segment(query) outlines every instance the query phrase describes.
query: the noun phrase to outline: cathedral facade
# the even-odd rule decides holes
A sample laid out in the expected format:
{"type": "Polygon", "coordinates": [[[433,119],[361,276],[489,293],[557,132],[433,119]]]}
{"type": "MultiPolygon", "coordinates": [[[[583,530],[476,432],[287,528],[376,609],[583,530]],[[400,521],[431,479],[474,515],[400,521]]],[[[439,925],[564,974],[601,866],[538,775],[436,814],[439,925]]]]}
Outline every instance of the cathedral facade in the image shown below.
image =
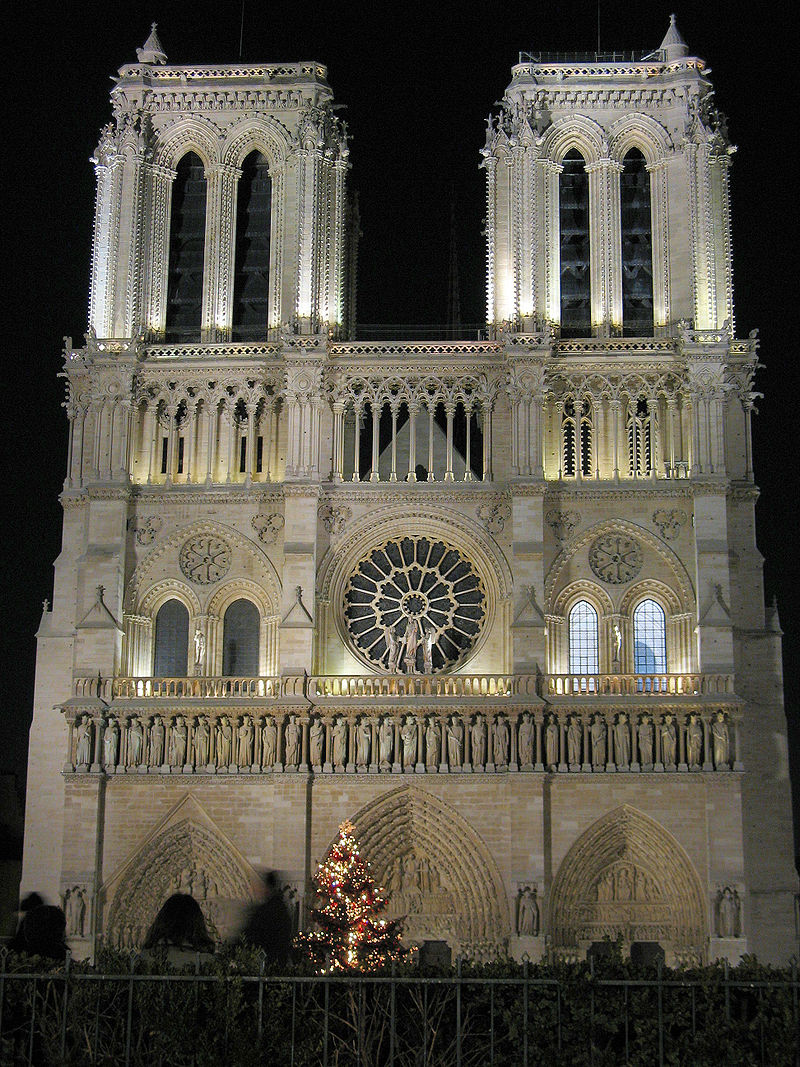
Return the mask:
{"type": "Polygon", "coordinates": [[[354,325],[354,226],[347,198],[348,142],[320,63],[190,67],[169,65],[155,32],[114,82],[113,120],[102,132],[94,159],[97,185],[88,326],[84,345],[64,347],[69,435],[62,549],[38,634],[37,684],[30,747],[23,884],[64,900],[75,952],[139,944],[161,903],[176,889],[193,893],[221,937],[231,930],[265,867],[282,870],[303,920],[310,875],[348,817],[411,940],[446,939],[458,953],[576,959],[605,937],[661,944],[670,963],[738,958],[746,951],[777,962],[796,952],[791,818],[778,620],[763,607],[762,561],[755,543],[751,429],[758,340],[735,337],[728,182],[732,152],[703,61],[691,55],[673,23],[659,49],[635,58],[521,56],[485,140],[487,328],[481,341],[359,342],[354,325]]]}

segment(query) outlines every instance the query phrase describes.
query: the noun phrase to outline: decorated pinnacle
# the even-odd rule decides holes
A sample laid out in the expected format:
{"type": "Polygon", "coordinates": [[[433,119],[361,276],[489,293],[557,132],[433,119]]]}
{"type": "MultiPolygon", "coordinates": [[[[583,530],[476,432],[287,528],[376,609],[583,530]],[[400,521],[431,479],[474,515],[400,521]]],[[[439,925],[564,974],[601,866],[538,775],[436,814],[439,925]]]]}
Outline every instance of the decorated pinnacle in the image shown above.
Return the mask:
{"type": "Polygon", "coordinates": [[[150,34],[142,48],[136,50],[138,62],[142,64],[166,64],[167,58],[157,34],[157,25],[154,21],[151,26],[151,30],[150,34]]]}
{"type": "Polygon", "coordinates": [[[688,55],[689,50],[677,27],[676,18],[676,14],[671,14],[669,28],[660,46],[660,50],[664,52],[667,60],[670,61],[688,55]]]}

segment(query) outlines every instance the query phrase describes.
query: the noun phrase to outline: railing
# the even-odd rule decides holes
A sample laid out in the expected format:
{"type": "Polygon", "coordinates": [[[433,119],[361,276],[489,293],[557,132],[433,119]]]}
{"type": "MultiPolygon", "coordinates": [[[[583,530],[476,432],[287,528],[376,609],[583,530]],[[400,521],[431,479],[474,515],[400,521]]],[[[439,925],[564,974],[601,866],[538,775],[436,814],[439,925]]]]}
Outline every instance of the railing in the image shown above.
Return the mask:
{"type": "Polygon", "coordinates": [[[685,972],[655,968],[573,965],[462,967],[432,976],[408,967],[393,975],[314,976],[265,974],[263,965],[243,970],[198,962],[197,973],[175,973],[116,953],[107,974],[68,963],[56,971],[28,970],[25,957],[0,961],[0,1059],[24,1067],[46,1063],[138,1065],[216,1063],[362,1067],[366,1064],[509,1067],[562,1063],[703,1064],[797,1065],[798,987],[797,966],[771,972],[752,964],[685,972]]]}
{"type": "Polygon", "coordinates": [[[544,698],[552,696],[651,696],[670,695],[689,696],[734,694],[733,675],[728,675],[681,673],[677,674],[570,674],[544,676],[541,694],[544,698]]]}
{"type": "Polygon", "coordinates": [[[537,696],[537,677],[532,675],[401,675],[386,676],[374,675],[361,676],[329,675],[309,677],[306,691],[309,698],[316,699],[343,697],[386,698],[427,696],[477,698],[508,697],[518,695],[537,696]]]}
{"type": "Polygon", "coordinates": [[[97,697],[108,702],[113,699],[190,699],[235,698],[268,699],[281,697],[286,679],[277,676],[233,677],[127,677],[105,678],[101,676],[80,677],[75,680],[75,696],[80,697],[97,697]]]}

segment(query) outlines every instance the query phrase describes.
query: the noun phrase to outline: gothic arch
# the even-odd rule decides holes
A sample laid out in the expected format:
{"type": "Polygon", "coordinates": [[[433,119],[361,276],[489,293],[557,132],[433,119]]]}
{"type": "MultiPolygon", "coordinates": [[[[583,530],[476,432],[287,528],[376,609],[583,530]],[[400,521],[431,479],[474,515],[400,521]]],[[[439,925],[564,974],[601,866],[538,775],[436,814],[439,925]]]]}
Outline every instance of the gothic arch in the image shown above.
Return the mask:
{"type": "Polygon", "coordinates": [[[622,162],[627,152],[637,147],[643,154],[648,165],[653,165],[666,157],[672,148],[672,142],[668,132],[661,124],[651,117],[640,113],[631,113],[613,123],[609,129],[609,155],[618,162],[622,162]]]}
{"type": "MultiPolygon", "coordinates": [[[[466,950],[503,943],[510,933],[509,910],[501,875],[487,846],[467,820],[452,807],[430,793],[412,786],[404,786],[363,807],[353,819],[364,854],[372,865],[376,878],[387,887],[397,875],[397,858],[414,857],[417,862],[429,864],[433,884],[440,886],[439,890],[423,888],[415,901],[418,911],[409,917],[408,937],[412,938],[437,935],[466,950]]],[[[398,901],[408,906],[409,899],[398,901]]]]}
{"type": "Polygon", "coordinates": [[[541,156],[560,164],[565,155],[573,148],[580,152],[587,166],[596,162],[608,153],[603,129],[595,120],[583,115],[576,115],[559,120],[552,125],[544,136],[541,151],[541,156]]]}
{"type": "Polygon", "coordinates": [[[189,151],[195,152],[201,160],[207,175],[208,169],[219,161],[218,132],[211,122],[199,115],[180,119],[163,131],[154,148],[154,163],[174,170],[181,158],[189,151]]]}
{"type": "Polygon", "coordinates": [[[200,602],[193,590],[183,581],[170,578],[156,583],[148,589],[147,593],[142,599],[139,606],[140,613],[154,619],[160,607],[169,600],[174,599],[179,600],[188,610],[190,618],[201,613],[200,602]]]}
{"type": "Polygon", "coordinates": [[[561,590],[554,603],[552,614],[566,617],[571,607],[579,600],[588,600],[601,616],[613,613],[614,609],[613,602],[607,593],[599,584],[588,580],[580,579],[570,583],[561,590]]]}
{"type": "Polygon", "coordinates": [[[555,950],[578,947],[583,943],[622,936],[625,941],[666,941],[679,959],[703,958],[707,935],[704,900],[700,878],[685,851],[671,833],[653,819],[629,805],[623,805],[597,820],[576,840],[561,863],[550,893],[550,933],[555,950]]]}
{"type": "Polygon", "coordinates": [[[275,120],[260,116],[246,119],[232,127],[225,140],[222,150],[222,160],[225,164],[239,168],[249,153],[255,150],[261,151],[267,158],[270,170],[283,164],[291,150],[291,141],[285,127],[275,120]]]}
{"type": "Polygon", "coordinates": [[[193,800],[190,812],[184,800],[161,828],[154,833],[101,891],[101,901],[111,901],[105,926],[106,944],[127,948],[140,945],[161,906],[173,892],[188,892],[198,900],[211,931],[222,937],[232,933],[237,915],[243,905],[254,898],[258,881],[254,871],[228,840],[223,837],[193,800]]]}
{"type": "Polygon", "coordinates": [[[667,614],[677,614],[686,610],[673,590],[668,586],[654,579],[647,579],[643,581],[637,581],[628,589],[620,602],[619,612],[624,615],[632,615],[634,609],[638,603],[645,599],[650,598],[658,602],[667,614]]]}

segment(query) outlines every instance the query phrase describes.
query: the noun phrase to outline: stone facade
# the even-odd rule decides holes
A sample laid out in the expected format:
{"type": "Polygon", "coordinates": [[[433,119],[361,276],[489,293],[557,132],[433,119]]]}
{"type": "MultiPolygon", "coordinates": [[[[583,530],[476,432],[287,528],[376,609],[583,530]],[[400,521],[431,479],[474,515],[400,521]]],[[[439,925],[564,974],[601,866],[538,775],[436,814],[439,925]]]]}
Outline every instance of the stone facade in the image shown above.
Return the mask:
{"type": "Polygon", "coordinates": [[[135,946],[170,891],[191,891],[221,935],[234,927],[265,866],[283,871],[302,919],[310,873],[348,817],[413,940],[444,937],[460,952],[577,956],[606,936],[661,943],[672,961],[737,958],[746,950],[776,961],[796,952],[790,806],[778,623],[764,611],[750,440],[758,340],[734,337],[727,174],[732,152],[702,61],[690,55],[673,24],[660,49],[638,60],[585,62],[521,56],[482,150],[487,192],[487,328],[485,341],[367,343],[352,340],[352,249],[346,221],[347,138],[320,63],[223,67],[170,67],[154,33],[112,90],[114,122],[103,131],[95,158],[97,190],[89,323],[84,346],[64,346],[70,440],[54,601],[42,614],[30,755],[23,885],[63,898],[76,951],[87,955],[99,941],[135,946]],[[269,177],[267,285],[259,337],[237,336],[245,277],[236,243],[250,240],[252,159],[269,177]],[[175,273],[188,232],[187,152],[199,161],[201,274],[192,339],[170,336],[170,310],[189,275],[175,273]]]}

